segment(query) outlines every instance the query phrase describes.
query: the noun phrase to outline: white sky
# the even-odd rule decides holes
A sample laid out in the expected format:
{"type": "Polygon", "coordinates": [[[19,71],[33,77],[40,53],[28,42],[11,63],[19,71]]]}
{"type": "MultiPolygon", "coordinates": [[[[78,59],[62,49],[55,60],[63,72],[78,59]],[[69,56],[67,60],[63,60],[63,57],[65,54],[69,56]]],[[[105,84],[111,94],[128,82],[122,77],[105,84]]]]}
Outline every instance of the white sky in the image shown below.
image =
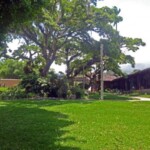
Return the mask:
{"type": "MultiPolygon", "coordinates": [[[[121,16],[123,17],[123,21],[122,22],[118,24],[118,30],[119,30],[121,35],[128,37],[138,38],[142,38],[142,39],[146,44],[146,46],[144,47],[140,47],[140,48],[137,52],[133,53],[130,53],[131,55],[135,57],[135,62],[138,63],[150,64],[150,38],[149,40],[150,32],[150,0],[105,0],[98,2],[98,7],[107,6],[111,7],[116,6],[121,9],[120,17],[121,16]]],[[[11,49],[15,49],[18,44],[18,42],[16,41],[12,44],[10,44],[11,49]]],[[[64,67],[55,66],[53,67],[57,70],[64,71],[64,67]]]]}
{"type": "Polygon", "coordinates": [[[150,33],[150,0],[103,0],[105,1],[101,1],[98,3],[98,7],[107,6],[111,7],[116,6],[121,9],[120,16],[124,17],[122,22],[118,24],[118,30],[119,30],[121,35],[128,37],[138,38],[142,38],[142,39],[146,44],[146,46],[144,47],[140,47],[140,48],[137,52],[133,53],[130,53],[131,55],[135,57],[135,62],[138,63],[150,63],[150,37],[149,39],[150,33]]]}

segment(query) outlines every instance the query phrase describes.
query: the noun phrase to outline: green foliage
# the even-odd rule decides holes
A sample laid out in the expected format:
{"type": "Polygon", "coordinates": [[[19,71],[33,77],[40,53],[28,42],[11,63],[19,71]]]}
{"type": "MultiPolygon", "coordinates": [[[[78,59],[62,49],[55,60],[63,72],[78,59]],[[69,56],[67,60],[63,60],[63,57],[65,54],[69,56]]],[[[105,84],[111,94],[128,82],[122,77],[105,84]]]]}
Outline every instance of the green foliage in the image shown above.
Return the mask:
{"type": "Polygon", "coordinates": [[[39,65],[40,75],[44,77],[48,75],[49,70],[53,62],[60,64],[66,64],[67,68],[66,73],[67,78],[73,78],[82,72],[83,72],[83,67],[85,73],[89,71],[91,67],[99,62],[99,48],[100,44],[104,44],[104,62],[105,70],[111,70],[117,74],[122,74],[119,64],[130,63],[134,67],[134,58],[131,56],[126,56],[122,51],[122,49],[134,51],[138,50],[140,46],[144,46],[145,44],[141,39],[135,38],[136,39],[121,36],[117,30],[117,24],[123,20],[121,16],[119,16],[120,10],[116,7],[111,8],[105,7],[97,8],[96,6],[97,0],[90,1],[84,0],[75,0],[67,1],[69,0],[53,1],[53,0],[48,2],[46,6],[42,10],[32,21],[21,25],[21,29],[13,32],[12,37],[19,37],[22,41],[22,45],[16,51],[12,53],[12,58],[22,59],[26,59],[32,62],[36,62],[34,66],[35,68],[39,65]],[[105,38],[105,40],[98,41],[94,40],[90,33],[94,33],[93,32],[97,33],[101,39],[105,38]]]}
{"type": "Polygon", "coordinates": [[[2,93],[8,91],[8,88],[6,87],[0,87],[0,93],[2,93]]]}
{"type": "Polygon", "coordinates": [[[79,87],[80,86],[76,86],[71,88],[71,93],[76,96],[74,97],[77,99],[81,99],[84,95],[84,90],[79,87]]]}
{"type": "Polygon", "coordinates": [[[10,59],[5,59],[1,61],[0,62],[0,77],[3,78],[19,79],[22,75],[23,77],[24,72],[23,67],[24,69],[25,63],[26,62],[10,59]]]}
{"type": "Polygon", "coordinates": [[[99,42],[98,42],[93,39],[86,36],[86,44],[82,43],[82,39],[79,41],[75,40],[66,44],[58,56],[58,60],[59,64],[63,63],[67,65],[67,76],[69,76],[73,77],[83,72],[83,67],[85,73],[89,71],[93,64],[95,64],[100,61],[99,60],[99,56],[100,56],[99,50],[100,44],[104,44],[104,69],[107,70],[111,70],[117,74],[122,76],[122,73],[120,69],[120,64],[130,63],[133,67],[135,63],[133,57],[129,55],[125,55],[122,51],[122,48],[127,50],[131,50],[133,51],[138,50],[140,46],[144,46],[145,44],[142,40],[137,38],[133,39],[134,38],[128,38],[120,36],[118,30],[117,32],[117,28],[118,27],[114,28],[118,23],[122,21],[122,17],[119,16],[120,10],[116,7],[111,8],[105,7],[99,8],[91,7],[91,10],[90,15],[93,17],[89,17],[86,21],[87,25],[91,26],[87,29],[90,31],[88,32],[93,31],[99,34],[100,37],[106,37],[106,39],[99,42]]]}
{"type": "Polygon", "coordinates": [[[69,98],[73,96],[75,96],[76,99],[79,99],[83,97],[84,93],[83,89],[78,86],[73,87],[69,89],[68,86],[68,82],[64,75],[65,74],[56,74],[56,73],[52,71],[50,72],[49,72],[48,76],[43,78],[36,74],[32,73],[29,74],[24,76],[22,79],[21,84],[20,84],[23,89],[25,89],[25,90],[27,94],[31,93],[35,93],[37,96],[44,97],[64,98],[69,98]]]}
{"type": "Polygon", "coordinates": [[[10,25],[15,25],[15,26],[21,23],[25,22],[34,18],[35,16],[42,8],[46,3],[48,1],[42,0],[10,0],[4,1],[6,0],[1,0],[0,3],[0,31],[3,32],[7,31],[8,27],[12,26],[10,25]]]}
{"type": "MultiPolygon", "coordinates": [[[[41,62],[42,66],[41,72],[41,76],[46,76],[48,73],[50,67],[54,61],[58,58],[57,55],[64,47],[64,45],[68,42],[79,40],[78,38],[82,38],[82,43],[86,41],[89,37],[88,31],[87,24],[84,20],[86,20],[88,16],[87,13],[87,8],[86,1],[73,0],[73,1],[62,0],[62,1],[55,2],[57,1],[50,1],[48,5],[44,8],[42,10],[35,20],[29,23],[21,25],[21,30],[13,34],[20,38],[23,38],[23,45],[20,46],[18,50],[13,53],[13,57],[23,59],[29,59],[33,61],[33,54],[35,59],[40,56],[44,57],[44,62],[41,62]]],[[[89,2],[90,5],[94,2],[89,2]]],[[[94,3],[96,2],[95,0],[94,3]]]]}
{"type": "Polygon", "coordinates": [[[133,39],[134,38],[125,38],[124,36],[123,40],[125,44],[129,51],[130,50],[134,52],[138,50],[139,48],[139,46],[145,46],[145,44],[141,39],[137,38],[133,39]]]}
{"type": "Polygon", "coordinates": [[[26,92],[25,93],[25,89],[23,89],[18,86],[19,87],[16,87],[10,88],[0,93],[0,99],[5,100],[12,100],[24,98],[29,98],[26,92]]]}
{"type": "Polygon", "coordinates": [[[26,93],[34,93],[38,96],[47,97],[64,98],[68,97],[67,96],[67,83],[65,79],[61,74],[57,74],[52,71],[50,71],[48,76],[44,78],[39,76],[39,75],[32,73],[27,75],[22,78],[21,84],[22,88],[25,88],[26,93]]]}
{"type": "Polygon", "coordinates": [[[25,24],[30,21],[37,17],[37,15],[41,12],[42,8],[46,6],[49,0],[6,0],[1,0],[0,3],[0,56],[3,55],[3,57],[6,53],[7,43],[8,42],[12,41],[12,38],[10,38],[10,34],[9,34],[11,30],[13,31],[17,29],[17,30],[21,30],[20,29],[21,24],[25,24]]]}
{"type": "Polygon", "coordinates": [[[35,74],[31,74],[33,73],[26,75],[22,78],[21,83],[20,82],[21,87],[25,88],[26,92],[28,93],[32,92],[37,93],[39,92],[39,85],[37,79],[38,81],[38,76],[35,74]]]}

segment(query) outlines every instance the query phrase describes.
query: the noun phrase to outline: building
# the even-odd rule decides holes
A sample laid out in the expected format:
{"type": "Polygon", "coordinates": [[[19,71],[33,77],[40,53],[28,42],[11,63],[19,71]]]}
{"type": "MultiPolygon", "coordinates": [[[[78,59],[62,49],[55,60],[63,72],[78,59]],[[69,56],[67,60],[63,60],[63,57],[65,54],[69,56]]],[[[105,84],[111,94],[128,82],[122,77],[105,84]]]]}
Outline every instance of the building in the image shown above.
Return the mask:
{"type": "Polygon", "coordinates": [[[19,79],[0,79],[0,87],[13,87],[18,85],[19,84],[21,80],[19,79]]]}
{"type": "MultiPolygon", "coordinates": [[[[105,91],[105,89],[109,89],[112,81],[117,78],[115,75],[107,73],[104,73],[103,75],[104,89],[105,91]]],[[[93,92],[101,90],[100,89],[100,79],[99,75],[95,75],[97,76],[93,76],[93,79],[91,85],[91,91],[93,92]]]]}
{"type": "Polygon", "coordinates": [[[142,70],[124,77],[122,77],[115,79],[111,82],[110,87],[112,89],[117,89],[121,91],[126,91],[141,90],[139,91],[148,92],[146,91],[150,92],[150,68],[148,68],[143,70],[142,70]]]}
{"type": "MultiPolygon", "coordinates": [[[[93,73],[92,73],[87,76],[89,77],[83,76],[85,77],[81,76],[77,76],[74,80],[74,81],[76,84],[80,84],[81,85],[82,83],[82,87],[84,87],[88,85],[88,86],[92,92],[99,91],[100,87],[99,75],[98,74],[96,75],[93,73]]],[[[110,87],[111,81],[117,78],[116,76],[106,73],[105,72],[103,76],[104,82],[104,89],[106,89],[110,87]]]]}

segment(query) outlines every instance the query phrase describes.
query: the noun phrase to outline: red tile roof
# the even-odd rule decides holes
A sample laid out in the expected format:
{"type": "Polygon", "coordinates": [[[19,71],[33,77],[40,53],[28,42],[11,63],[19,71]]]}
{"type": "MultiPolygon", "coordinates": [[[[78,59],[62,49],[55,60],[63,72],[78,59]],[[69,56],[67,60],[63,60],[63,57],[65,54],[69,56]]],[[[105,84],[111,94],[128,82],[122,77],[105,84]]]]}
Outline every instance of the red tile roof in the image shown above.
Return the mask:
{"type": "Polygon", "coordinates": [[[104,72],[103,79],[105,81],[111,81],[117,78],[119,78],[113,75],[105,74],[104,72]]]}

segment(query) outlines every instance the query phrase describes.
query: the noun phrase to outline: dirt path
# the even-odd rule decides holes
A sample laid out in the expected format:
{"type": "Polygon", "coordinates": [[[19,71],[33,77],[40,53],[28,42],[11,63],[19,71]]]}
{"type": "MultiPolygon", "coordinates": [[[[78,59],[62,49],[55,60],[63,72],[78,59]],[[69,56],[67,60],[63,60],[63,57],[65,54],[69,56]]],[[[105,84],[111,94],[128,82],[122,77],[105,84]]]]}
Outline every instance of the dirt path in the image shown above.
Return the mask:
{"type": "Polygon", "coordinates": [[[150,101],[150,98],[138,97],[134,97],[132,98],[138,99],[142,101],[150,101]]]}

